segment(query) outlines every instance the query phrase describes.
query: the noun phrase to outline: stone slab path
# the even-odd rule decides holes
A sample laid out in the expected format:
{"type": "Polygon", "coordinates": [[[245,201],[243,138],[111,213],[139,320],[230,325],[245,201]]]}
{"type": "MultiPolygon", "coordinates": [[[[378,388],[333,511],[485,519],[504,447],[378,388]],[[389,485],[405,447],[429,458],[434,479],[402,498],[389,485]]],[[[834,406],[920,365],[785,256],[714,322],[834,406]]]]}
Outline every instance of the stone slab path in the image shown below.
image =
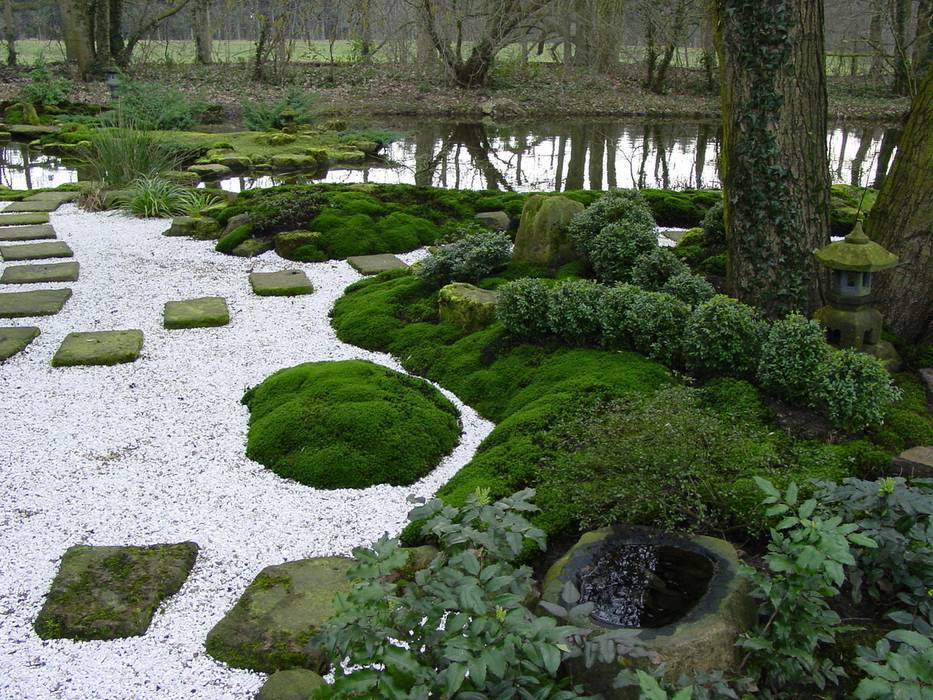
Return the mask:
{"type": "Polygon", "coordinates": [[[168,329],[186,329],[225,326],[230,322],[229,310],[225,300],[221,297],[202,297],[202,298],[179,301],[167,302],[164,308],[164,327],[168,329]]]}
{"type": "Polygon", "coordinates": [[[50,239],[54,239],[56,236],[53,228],[48,224],[33,224],[35,225],[13,226],[5,226],[0,229],[0,241],[9,242],[50,239]]]}
{"type": "Polygon", "coordinates": [[[249,280],[253,290],[258,296],[291,296],[304,295],[313,293],[313,286],[305,273],[300,270],[289,270],[285,271],[265,272],[254,272],[249,275],[249,280]]]}
{"type": "Polygon", "coordinates": [[[66,258],[73,257],[73,250],[64,241],[55,241],[51,242],[34,243],[0,246],[0,256],[6,261],[17,261],[34,260],[50,258],[66,258]]]}
{"type": "Polygon", "coordinates": [[[0,318],[21,318],[53,315],[58,313],[72,295],[72,291],[68,289],[57,289],[55,290],[42,290],[19,292],[0,293],[0,318]]]}
{"type": "Polygon", "coordinates": [[[13,203],[4,208],[3,213],[32,212],[51,212],[56,210],[63,202],[50,199],[26,199],[22,201],[13,203]]]}
{"type": "Polygon", "coordinates": [[[394,255],[390,254],[374,254],[376,255],[353,256],[348,258],[347,261],[355,270],[364,275],[374,275],[387,270],[406,268],[407,266],[401,259],[394,255]]]}
{"type": "Polygon", "coordinates": [[[78,262],[54,263],[7,266],[0,275],[0,284],[31,284],[47,282],[69,282],[78,280],[80,272],[80,266],[78,262]]]}
{"type": "Polygon", "coordinates": [[[24,326],[22,327],[0,327],[0,361],[6,360],[24,349],[40,334],[40,329],[35,327],[24,326]]]}
{"type": "Polygon", "coordinates": [[[54,367],[113,365],[133,362],[138,358],[143,346],[144,336],[140,330],[117,330],[110,331],[72,332],[67,335],[53,357],[51,362],[54,367]]]}
{"type": "Polygon", "coordinates": [[[27,225],[40,224],[49,222],[49,214],[41,212],[35,213],[27,212],[25,213],[0,213],[0,226],[27,225]]]}

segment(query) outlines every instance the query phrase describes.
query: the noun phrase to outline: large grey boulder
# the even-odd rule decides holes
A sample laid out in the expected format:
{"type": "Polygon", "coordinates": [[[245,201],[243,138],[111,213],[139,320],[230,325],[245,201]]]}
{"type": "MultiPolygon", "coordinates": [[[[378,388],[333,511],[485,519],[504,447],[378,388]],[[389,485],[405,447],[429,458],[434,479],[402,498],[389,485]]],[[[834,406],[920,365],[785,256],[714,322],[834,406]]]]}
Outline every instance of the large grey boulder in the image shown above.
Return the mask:
{"type": "Polygon", "coordinates": [[[585,209],[582,204],[561,195],[548,196],[534,195],[527,200],[523,209],[513,251],[513,258],[551,267],[557,267],[576,258],[574,251],[566,230],[571,219],[585,209]]]}
{"type": "Polygon", "coordinates": [[[902,476],[909,479],[914,478],[933,478],[933,446],[917,446],[906,450],[893,459],[891,466],[888,471],[889,475],[902,476]]]}

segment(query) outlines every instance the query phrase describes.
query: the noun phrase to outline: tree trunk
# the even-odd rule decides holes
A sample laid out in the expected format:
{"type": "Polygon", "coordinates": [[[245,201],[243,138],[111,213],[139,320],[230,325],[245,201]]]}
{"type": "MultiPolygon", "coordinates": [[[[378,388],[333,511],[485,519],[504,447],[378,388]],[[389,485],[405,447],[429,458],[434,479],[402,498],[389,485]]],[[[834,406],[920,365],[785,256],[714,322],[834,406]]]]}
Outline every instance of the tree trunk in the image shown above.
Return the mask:
{"type": "Polygon", "coordinates": [[[617,66],[619,61],[619,48],[621,29],[623,25],[624,9],[624,0],[597,0],[594,55],[595,68],[601,72],[608,72],[617,66]]]}
{"type": "Polygon", "coordinates": [[[716,89],[716,75],[717,65],[714,41],[714,12],[709,3],[705,3],[703,13],[700,20],[700,27],[702,54],[702,62],[705,75],[706,85],[707,89],[711,92],[716,89]]]}
{"type": "Polygon", "coordinates": [[[208,65],[212,63],[212,50],[213,30],[211,22],[211,0],[194,0],[192,18],[194,26],[194,32],[196,55],[196,62],[203,65],[208,65]]]}
{"type": "Polygon", "coordinates": [[[61,8],[66,54],[68,61],[74,63],[81,79],[86,80],[90,77],[94,56],[92,31],[91,0],[61,0],[61,8]]]}
{"type": "Polygon", "coordinates": [[[671,63],[682,35],[688,9],[686,0],[678,0],[671,26],[668,30],[668,42],[664,52],[656,68],[653,82],[649,84],[649,88],[656,94],[662,94],[668,70],[671,63]]]}
{"type": "Polygon", "coordinates": [[[876,81],[883,73],[885,69],[884,62],[884,49],[882,31],[882,0],[872,0],[869,30],[869,43],[873,53],[870,71],[870,75],[874,76],[876,81]]]}
{"type": "Polygon", "coordinates": [[[822,0],[776,0],[766,3],[749,3],[738,0],[717,0],[718,26],[717,39],[722,77],[723,131],[721,174],[723,183],[727,245],[727,282],[732,293],[744,302],[759,306],[770,317],[780,317],[794,310],[811,311],[822,304],[822,276],[811,253],[829,242],[829,202],[830,184],[826,137],[826,98],[822,0]]]}
{"type": "Polygon", "coordinates": [[[119,62],[121,62],[126,49],[122,29],[123,5],[123,0],[110,0],[109,5],[110,34],[109,39],[111,56],[119,62]]]}
{"type": "Polygon", "coordinates": [[[911,95],[911,80],[910,57],[908,51],[907,26],[909,22],[911,5],[910,0],[892,0],[892,30],[894,41],[894,80],[893,89],[896,94],[903,96],[911,95]]]}
{"type": "Polygon", "coordinates": [[[878,161],[875,178],[872,187],[875,189],[881,189],[889,168],[891,157],[899,141],[901,134],[901,128],[888,128],[884,130],[878,154],[878,161]]]}
{"type": "Polygon", "coordinates": [[[94,0],[94,39],[95,47],[94,72],[100,76],[111,67],[112,59],[110,48],[110,0],[94,0]]]}
{"type": "Polygon", "coordinates": [[[917,79],[924,74],[933,59],[933,0],[920,0],[917,10],[917,22],[915,38],[913,48],[912,65],[914,74],[917,79]]]}
{"type": "Polygon", "coordinates": [[[4,28],[4,40],[6,44],[7,51],[6,64],[9,66],[17,66],[16,37],[16,20],[14,10],[14,0],[4,0],[3,12],[4,28]]]}
{"type": "Polygon", "coordinates": [[[898,255],[900,262],[897,268],[877,274],[873,284],[878,303],[885,316],[885,325],[907,342],[933,342],[933,180],[930,176],[930,164],[933,160],[933,67],[928,67],[913,102],[890,173],[886,177],[866,225],[866,232],[872,239],[898,255]]]}

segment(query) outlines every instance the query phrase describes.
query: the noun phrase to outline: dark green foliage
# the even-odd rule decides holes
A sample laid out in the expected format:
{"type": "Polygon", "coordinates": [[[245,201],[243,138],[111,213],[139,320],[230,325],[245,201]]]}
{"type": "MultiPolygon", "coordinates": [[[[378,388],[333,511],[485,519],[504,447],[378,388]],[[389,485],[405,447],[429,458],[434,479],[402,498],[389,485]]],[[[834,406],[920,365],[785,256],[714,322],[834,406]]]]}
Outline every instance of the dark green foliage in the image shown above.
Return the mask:
{"type": "Polygon", "coordinates": [[[676,191],[656,189],[642,189],[641,193],[651,209],[654,218],[663,226],[687,228],[698,226],[708,211],[716,205],[721,206],[722,194],[717,190],[690,190],[676,191]]]}
{"type": "Polygon", "coordinates": [[[730,297],[717,295],[694,310],[684,331],[683,346],[686,366],[697,377],[730,376],[742,377],[749,376],[757,369],[763,340],[767,330],[767,324],[760,317],[755,309],[730,297]]]}
{"type": "Polygon", "coordinates": [[[896,385],[901,394],[901,399],[886,409],[883,426],[875,427],[872,432],[872,439],[892,452],[899,452],[911,446],[933,445],[933,416],[927,411],[926,391],[916,375],[908,373],[901,373],[894,376],[896,385]]]}
{"type": "Polygon", "coordinates": [[[430,471],[456,443],[460,432],[456,408],[427,382],[363,361],[309,363],[279,371],[246,393],[242,401],[251,411],[247,455],[283,476],[317,488],[363,488],[376,484],[410,484],[430,471]]]}
{"type": "Polygon", "coordinates": [[[243,119],[249,129],[253,131],[266,131],[274,129],[280,129],[290,123],[301,124],[309,124],[314,120],[312,111],[316,98],[313,94],[307,93],[297,87],[293,86],[288,89],[285,95],[272,102],[264,102],[246,101],[243,105],[243,119]]]}
{"type": "Polygon", "coordinates": [[[459,234],[454,242],[443,245],[419,264],[414,273],[421,279],[434,287],[440,287],[451,282],[465,282],[474,283],[487,276],[498,266],[509,260],[511,251],[511,242],[508,236],[501,232],[467,227],[459,234]]]}
{"type": "Polygon", "coordinates": [[[144,130],[190,130],[197,123],[199,116],[207,110],[206,102],[194,99],[169,86],[156,83],[146,83],[124,80],[120,88],[116,112],[103,115],[104,121],[114,124],[131,124],[134,128],[144,130]]]}
{"type": "Polygon", "coordinates": [[[718,201],[705,213],[700,225],[707,237],[708,245],[725,246],[725,232],[724,209],[722,202],[718,201]]]}
{"type": "Polygon", "coordinates": [[[589,280],[566,280],[550,287],[547,314],[547,323],[551,334],[574,345],[599,343],[601,336],[600,312],[607,288],[589,280]]]}
{"type": "Polygon", "coordinates": [[[870,211],[878,195],[878,191],[868,188],[863,188],[845,184],[833,184],[830,193],[831,200],[830,223],[832,236],[846,236],[853,228],[859,215],[866,217],[870,211]]]}
{"type": "Polygon", "coordinates": [[[712,298],[716,293],[715,288],[702,277],[694,274],[686,270],[673,275],[666,282],[660,291],[665,292],[691,306],[695,307],[712,298]]]}
{"type": "Polygon", "coordinates": [[[326,200],[322,194],[312,189],[283,187],[264,190],[251,199],[249,208],[254,235],[267,236],[278,232],[308,228],[309,223],[319,214],[326,205],[326,200]]]}
{"type": "Polygon", "coordinates": [[[668,366],[678,367],[681,362],[681,344],[679,340],[690,313],[690,308],[683,302],[666,293],[640,291],[631,298],[622,316],[622,328],[618,330],[610,330],[609,335],[626,339],[622,346],[633,349],[668,366]]]}
{"type": "Polygon", "coordinates": [[[29,73],[30,81],[20,89],[19,99],[34,106],[36,110],[41,112],[48,107],[57,107],[66,103],[73,88],[72,80],[54,77],[45,65],[39,64],[29,73]]]}
{"type": "Polygon", "coordinates": [[[632,268],[631,275],[631,283],[649,291],[661,291],[667,284],[670,279],[677,275],[689,273],[689,268],[675,255],[667,248],[655,247],[652,251],[639,257],[632,268]]]}
{"type": "Polygon", "coordinates": [[[822,375],[820,398],[826,413],[834,424],[846,430],[859,431],[870,425],[878,425],[882,423],[889,406],[900,398],[900,392],[893,383],[883,364],[875,357],[848,349],[831,352],[822,375]]]}
{"type": "Polygon", "coordinates": [[[756,377],[764,390],[782,399],[804,405],[816,405],[818,400],[817,389],[821,380],[832,349],[825,340],[825,331],[821,325],[798,314],[793,314],[773,323],[763,344],[756,377]]]}
{"type": "Polygon", "coordinates": [[[541,339],[547,337],[551,332],[552,325],[549,316],[551,300],[551,284],[539,278],[530,277],[516,280],[500,287],[497,308],[497,316],[507,331],[521,338],[541,339]]]}
{"type": "Polygon", "coordinates": [[[238,246],[252,237],[252,225],[246,224],[237,227],[220,238],[215,246],[215,250],[219,252],[229,254],[238,246]]]}

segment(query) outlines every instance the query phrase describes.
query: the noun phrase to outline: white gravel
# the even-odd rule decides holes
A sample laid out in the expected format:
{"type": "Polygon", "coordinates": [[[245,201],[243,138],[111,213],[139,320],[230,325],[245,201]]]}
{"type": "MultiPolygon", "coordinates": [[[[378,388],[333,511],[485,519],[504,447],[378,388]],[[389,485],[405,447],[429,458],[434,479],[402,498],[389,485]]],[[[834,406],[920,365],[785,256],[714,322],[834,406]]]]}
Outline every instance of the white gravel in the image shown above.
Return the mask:
{"type": "MultiPolygon", "coordinates": [[[[162,236],[167,220],[134,220],[113,214],[87,214],[68,204],[50,217],[59,237],[71,245],[82,271],[75,283],[5,286],[2,291],[70,287],[75,293],[58,316],[0,321],[1,325],[36,325],[42,333],[27,349],[0,367],[0,698],[142,699],[147,698],[251,698],[265,676],[228,668],[205,655],[202,642],[262,567],[309,556],[344,554],[406,524],[408,494],[429,496],[466,462],[493,426],[446,392],[460,408],[464,430],[457,448],[427,478],[409,487],[380,486],[362,490],[320,491],[281,479],[244,456],[248,411],[239,402],[243,392],[276,370],[309,361],[361,358],[401,370],[393,358],[338,342],[328,322],[328,311],[347,285],[360,277],[346,263],[295,264],[269,254],[249,260],[214,253],[212,244],[162,236]],[[31,628],[64,551],[72,545],[148,544],[192,540],[202,548],[187,584],[158,611],[145,637],[103,642],[41,641],[31,628]],[[110,367],[52,369],[49,360],[67,332],[138,328],[146,334],[142,355],[135,363],[110,367]],[[211,295],[225,296],[231,311],[232,323],[224,328],[172,331],[162,329],[162,307],[165,301],[211,295]],[[293,298],[257,297],[249,289],[247,272],[302,267],[315,285],[314,295],[293,298]]],[[[403,257],[410,261],[425,254],[418,251],[403,257]]]]}

